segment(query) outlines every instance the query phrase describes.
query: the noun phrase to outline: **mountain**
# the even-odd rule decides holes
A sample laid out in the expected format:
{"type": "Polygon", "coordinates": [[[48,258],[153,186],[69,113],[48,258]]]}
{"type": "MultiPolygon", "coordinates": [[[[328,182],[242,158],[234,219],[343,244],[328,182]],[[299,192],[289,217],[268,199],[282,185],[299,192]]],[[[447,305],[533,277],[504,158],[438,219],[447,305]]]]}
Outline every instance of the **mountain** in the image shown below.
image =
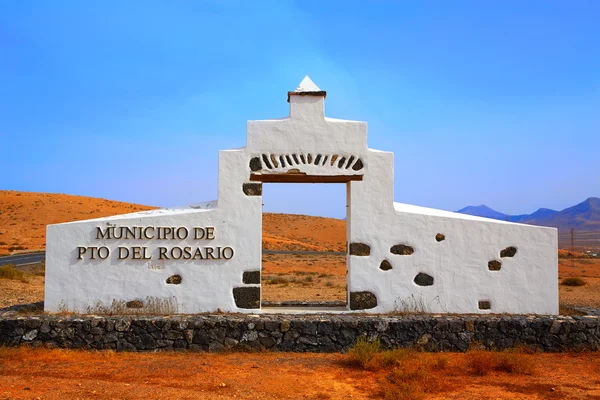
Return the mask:
{"type": "Polygon", "coordinates": [[[490,208],[485,205],[480,205],[478,206],[468,206],[461,209],[456,212],[481,217],[496,219],[501,220],[506,220],[508,215],[501,213],[490,208]]]}
{"type": "Polygon", "coordinates": [[[509,216],[509,221],[514,222],[523,222],[529,220],[536,220],[549,218],[558,213],[558,211],[546,208],[541,208],[531,214],[524,214],[513,216],[509,216]]]}
{"type": "Polygon", "coordinates": [[[513,215],[507,215],[492,209],[484,205],[476,206],[469,206],[457,211],[459,213],[496,219],[542,226],[556,227],[562,232],[568,231],[572,228],[579,231],[600,231],[600,198],[595,197],[591,197],[574,206],[565,209],[561,211],[557,211],[545,208],[541,208],[531,214],[513,215]]]}

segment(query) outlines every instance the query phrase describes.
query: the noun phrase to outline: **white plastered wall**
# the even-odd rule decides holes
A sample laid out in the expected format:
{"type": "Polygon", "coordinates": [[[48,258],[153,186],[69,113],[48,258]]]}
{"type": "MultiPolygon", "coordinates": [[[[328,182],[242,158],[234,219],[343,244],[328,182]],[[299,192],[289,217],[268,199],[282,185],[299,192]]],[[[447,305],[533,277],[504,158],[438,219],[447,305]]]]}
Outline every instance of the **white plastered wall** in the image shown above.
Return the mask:
{"type": "Polygon", "coordinates": [[[370,292],[377,298],[377,306],[364,311],[381,313],[397,311],[416,305],[429,312],[444,313],[523,313],[558,314],[557,233],[555,229],[510,223],[402,204],[393,202],[393,153],[367,149],[367,126],[365,122],[330,119],[324,116],[324,96],[313,89],[304,94],[300,89],[290,96],[290,116],[282,119],[248,122],[246,148],[219,152],[219,176],[218,201],[200,205],[203,209],[160,210],[47,226],[45,310],[58,311],[62,308],[81,312],[99,302],[109,305],[114,299],[127,301],[149,297],[176,298],[179,313],[210,312],[220,310],[230,312],[255,312],[259,310],[237,307],[232,292],[234,288],[260,286],[241,282],[244,271],[261,270],[262,196],[244,194],[243,185],[251,182],[250,175],[294,173],[316,176],[362,176],[362,181],[348,182],[348,242],[367,244],[371,250],[368,256],[348,255],[348,292],[370,292]],[[96,239],[96,226],[156,226],[215,227],[215,239],[210,241],[103,240],[96,239]],[[118,260],[116,250],[117,246],[147,246],[155,256],[158,246],[231,246],[236,253],[230,260],[118,260]],[[77,246],[104,246],[111,248],[111,256],[105,260],[77,260],[77,246]],[[390,248],[397,244],[411,246],[415,252],[410,255],[391,255],[390,248]],[[418,273],[425,273],[433,278],[433,285],[420,287],[413,280],[418,273]],[[511,258],[500,258],[500,251],[509,246],[517,247],[517,253],[511,258]],[[175,273],[183,277],[180,285],[167,284],[166,279],[175,273]],[[492,260],[500,260],[502,264],[500,271],[490,271],[487,263],[492,260]],[[393,268],[386,271],[379,268],[382,260],[388,260],[393,268]],[[250,170],[251,159],[260,160],[260,169],[250,170]],[[479,310],[479,301],[489,301],[490,310],[479,310]],[[440,232],[446,239],[439,242],[434,238],[440,232]]]}

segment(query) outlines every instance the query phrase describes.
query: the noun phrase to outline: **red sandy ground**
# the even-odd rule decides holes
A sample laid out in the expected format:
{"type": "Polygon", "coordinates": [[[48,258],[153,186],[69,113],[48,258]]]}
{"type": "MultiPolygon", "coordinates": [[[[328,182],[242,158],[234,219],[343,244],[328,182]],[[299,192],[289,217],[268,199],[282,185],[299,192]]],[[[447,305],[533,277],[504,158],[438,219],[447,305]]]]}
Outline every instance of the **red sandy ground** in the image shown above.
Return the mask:
{"type": "MultiPolygon", "coordinates": [[[[240,353],[218,354],[188,353],[137,353],[91,352],[20,348],[16,349],[0,349],[0,399],[62,399],[66,398],[123,399],[234,399],[377,399],[383,396],[381,383],[390,370],[386,368],[369,372],[349,365],[347,354],[240,353]]],[[[485,376],[472,376],[467,367],[468,354],[446,353],[440,356],[417,352],[410,363],[418,363],[429,357],[445,357],[448,362],[444,370],[432,371],[428,379],[441,381],[444,388],[443,392],[425,398],[454,399],[538,399],[600,398],[600,360],[596,353],[536,354],[521,354],[536,364],[532,375],[517,375],[504,372],[493,372],[485,376]]]]}
{"type": "MultiPolygon", "coordinates": [[[[21,348],[0,349],[0,399],[120,398],[221,399],[306,398],[310,399],[381,398],[383,381],[389,370],[363,371],[349,366],[346,355],[334,354],[255,353],[251,354],[146,353],[142,354],[71,351],[21,348]]],[[[445,391],[426,398],[453,399],[531,399],[600,398],[600,357],[598,353],[522,354],[537,365],[534,375],[516,375],[498,372],[481,377],[469,375],[466,366],[466,354],[446,354],[448,365],[443,371],[434,371],[430,379],[444,381],[445,391]]],[[[15,251],[8,248],[18,246],[26,250],[44,249],[46,224],[93,218],[150,209],[150,207],[77,196],[0,191],[0,255],[15,251]]],[[[345,256],[295,256],[265,255],[263,259],[263,297],[274,300],[345,300],[345,256]]],[[[263,247],[268,249],[332,251],[343,251],[345,247],[345,221],[324,218],[266,213],[263,217],[263,247]]],[[[585,279],[586,285],[579,287],[560,286],[560,303],[600,307],[600,260],[585,258],[560,258],[559,263],[559,278],[576,276],[585,279]]],[[[24,282],[0,279],[0,307],[43,300],[43,277],[32,275],[24,282]]],[[[428,356],[417,354],[415,361],[428,356]]]]}

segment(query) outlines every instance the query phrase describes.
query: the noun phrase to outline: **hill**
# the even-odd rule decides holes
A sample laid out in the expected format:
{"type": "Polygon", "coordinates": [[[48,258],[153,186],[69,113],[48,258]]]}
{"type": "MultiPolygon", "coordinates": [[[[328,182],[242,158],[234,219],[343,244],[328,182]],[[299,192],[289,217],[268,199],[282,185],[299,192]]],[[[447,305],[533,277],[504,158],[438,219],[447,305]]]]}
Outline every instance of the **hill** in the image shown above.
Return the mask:
{"type": "MultiPolygon", "coordinates": [[[[45,248],[46,225],[51,224],[96,218],[154,209],[154,207],[89,197],[60,194],[8,191],[0,191],[0,255],[7,255],[14,252],[30,250],[41,250],[45,248]]],[[[331,218],[314,217],[302,215],[264,213],[263,218],[263,248],[271,250],[345,251],[345,221],[331,218]]]]}
{"type": "Polygon", "coordinates": [[[37,250],[45,248],[45,241],[46,225],[65,222],[89,219],[153,209],[154,207],[140,205],[89,197],[60,194],[30,192],[8,191],[0,191],[0,255],[6,255],[15,251],[26,250],[37,250]]]}
{"type": "Polygon", "coordinates": [[[567,231],[572,228],[581,231],[591,231],[600,230],[600,198],[591,197],[574,206],[565,209],[561,211],[557,211],[545,208],[541,208],[531,214],[515,215],[510,215],[499,212],[484,205],[478,206],[468,206],[456,212],[477,216],[543,226],[555,227],[562,231],[567,231]]]}
{"type": "Polygon", "coordinates": [[[456,212],[460,213],[476,216],[501,220],[506,220],[507,215],[494,210],[489,207],[485,205],[481,205],[477,206],[468,206],[461,209],[456,212]]]}

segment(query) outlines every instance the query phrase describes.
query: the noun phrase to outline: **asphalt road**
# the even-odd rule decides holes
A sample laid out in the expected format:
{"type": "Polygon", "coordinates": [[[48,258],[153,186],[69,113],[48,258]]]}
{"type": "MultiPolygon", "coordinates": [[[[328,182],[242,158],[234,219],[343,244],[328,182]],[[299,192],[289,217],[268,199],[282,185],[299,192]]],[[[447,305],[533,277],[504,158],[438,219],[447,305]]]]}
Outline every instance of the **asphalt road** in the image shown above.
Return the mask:
{"type": "MultiPolygon", "coordinates": [[[[1,257],[0,258],[0,266],[4,265],[9,264],[16,266],[26,265],[38,263],[45,259],[45,255],[44,251],[39,253],[31,253],[1,257]]],[[[263,250],[263,254],[288,254],[311,255],[345,255],[345,252],[329,252],[307,251],[283,251],[263,250]]]]}
{"type": "Polygon", "coordinates": [[[19,266],[39,263],[45,259],[45,252],[38,253],[31,253],[15,255],[0,257],[0,266],[8,264],[11,264],[15,266],[19,266]]]}

